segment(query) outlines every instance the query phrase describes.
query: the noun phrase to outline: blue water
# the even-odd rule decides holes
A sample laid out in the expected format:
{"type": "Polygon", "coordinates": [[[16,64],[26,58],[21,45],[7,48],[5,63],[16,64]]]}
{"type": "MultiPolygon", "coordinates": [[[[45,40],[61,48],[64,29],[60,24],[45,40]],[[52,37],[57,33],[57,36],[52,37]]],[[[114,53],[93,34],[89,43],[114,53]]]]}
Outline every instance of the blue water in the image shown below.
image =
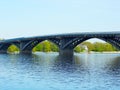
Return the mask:
{"type": "Polygon", "coordinates": [[[120,54],[75,54],[74,59],[74,60],[70,62],[66,62],[61,59],[60,60],[57,53],[34,53],[36,54],[28,55],[19,55],[5,54],[1,54],[0,57],[0,90],[119,90],[120,88],[120,54]]]}

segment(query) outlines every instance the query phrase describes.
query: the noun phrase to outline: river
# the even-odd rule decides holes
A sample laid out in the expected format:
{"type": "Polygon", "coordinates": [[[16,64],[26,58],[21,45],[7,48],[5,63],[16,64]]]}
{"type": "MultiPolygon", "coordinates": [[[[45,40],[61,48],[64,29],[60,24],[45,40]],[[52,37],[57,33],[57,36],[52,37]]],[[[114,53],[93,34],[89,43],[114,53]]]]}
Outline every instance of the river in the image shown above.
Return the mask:
{"type": "Polygon", "coordinates": [[[0,54],[0,90],[119,90],[120,88],[120,53],[106,53],[93,54],[95,53],[90,54],[86,53],[80,54],[75,53],[74,58],[73,60],[69,60],[62,58],[59,57],[58,53],[40,53],[38,52],[30,55],[24,54],[0,54]]]}

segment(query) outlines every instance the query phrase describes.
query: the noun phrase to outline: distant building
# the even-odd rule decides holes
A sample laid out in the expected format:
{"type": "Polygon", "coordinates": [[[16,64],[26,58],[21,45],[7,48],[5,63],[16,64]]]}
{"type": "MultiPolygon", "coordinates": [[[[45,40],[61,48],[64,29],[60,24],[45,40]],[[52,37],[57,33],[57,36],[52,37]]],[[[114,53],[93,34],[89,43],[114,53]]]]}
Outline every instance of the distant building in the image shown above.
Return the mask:
{"type": "Polygon", "coordinates": [[[85,52],[88,52],[88,47],[85,45],[83,45],[79,44],[79,46],[83,49],[84,49],[85,52]]]}

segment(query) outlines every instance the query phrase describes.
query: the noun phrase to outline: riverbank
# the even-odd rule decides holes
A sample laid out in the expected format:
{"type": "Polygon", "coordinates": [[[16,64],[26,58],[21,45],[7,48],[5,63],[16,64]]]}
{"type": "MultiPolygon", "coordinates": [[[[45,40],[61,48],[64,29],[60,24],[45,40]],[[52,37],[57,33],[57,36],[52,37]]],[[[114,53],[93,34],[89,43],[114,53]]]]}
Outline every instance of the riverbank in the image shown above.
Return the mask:
{"type": "MultiPolygon", "coordinates": [[[[95,52],[92,51],[88,52],[81,52],[76,54],[83,54],[84,53],[95,54],[93,53],[98,54],[103,54],[101,53],[106,54],[119,53],[120,53],[120,51],[116,51],[108,52],[95,52]]],[[[49,53],[48,54],[58,53],[60,52],[32,52],[35,53],[47,53],[45,54],[49,53]]],[[[10,54],[19,54],[21,52],[7,52],[10,54]]],[[[74,53],[76,53],[75,51],[74,53]]]]}
{"type": "Polygon", "coordinates": [[[110,52],[104,51],[106,52],[89,52],[92,53],[104,53],[106,54],[109,53],[107,54],[112,53],[120,53],[120,51],[114,51],[110,52]]]}

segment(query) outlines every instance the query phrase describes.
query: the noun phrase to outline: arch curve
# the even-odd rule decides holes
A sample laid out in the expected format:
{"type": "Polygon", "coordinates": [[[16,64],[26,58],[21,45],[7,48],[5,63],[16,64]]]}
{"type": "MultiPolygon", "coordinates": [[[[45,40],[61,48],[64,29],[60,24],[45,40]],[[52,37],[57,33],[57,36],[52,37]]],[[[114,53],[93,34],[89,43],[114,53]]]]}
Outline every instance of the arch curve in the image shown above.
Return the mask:
{"type": "Polygon", "coordinates": [[[112,38],[108,38],[94,37],[88,37],[90,38],[86,37],[87,38],[82,37],[84,38],[76,38],[73,40],[67,43],[65,47],[63,48],[68,47],[69,47],[73,49],[74,48],[79,44],[83,42],[84,41],[94,38],[96,38],[104,41],[109,43],[115,47],[116,47],[116,49],[120,50],[120,45],[118,41],[114,38],[110,39],[112,38]]]}
{"type": "Polygon", "coordinates": [[[48,41],[53,43],[59,47],[59,42],[55,40],[47,39],[42,39],[40,40],[33,40],[26,43],[24,45],[22,48],[21,52],[27,52],[25,53],[29,52],[27,53],[32,52],[32,49],[40,43],[47,40],[48,41]]]}
{"type": "Polygon", "coordinates": [[[5,43],[1,45],[0,46],[0,53],[8,53],[8,48],[12,45],[17,46],[15,47],[19,48],[16,44],[12,43],[5,43]]]}

